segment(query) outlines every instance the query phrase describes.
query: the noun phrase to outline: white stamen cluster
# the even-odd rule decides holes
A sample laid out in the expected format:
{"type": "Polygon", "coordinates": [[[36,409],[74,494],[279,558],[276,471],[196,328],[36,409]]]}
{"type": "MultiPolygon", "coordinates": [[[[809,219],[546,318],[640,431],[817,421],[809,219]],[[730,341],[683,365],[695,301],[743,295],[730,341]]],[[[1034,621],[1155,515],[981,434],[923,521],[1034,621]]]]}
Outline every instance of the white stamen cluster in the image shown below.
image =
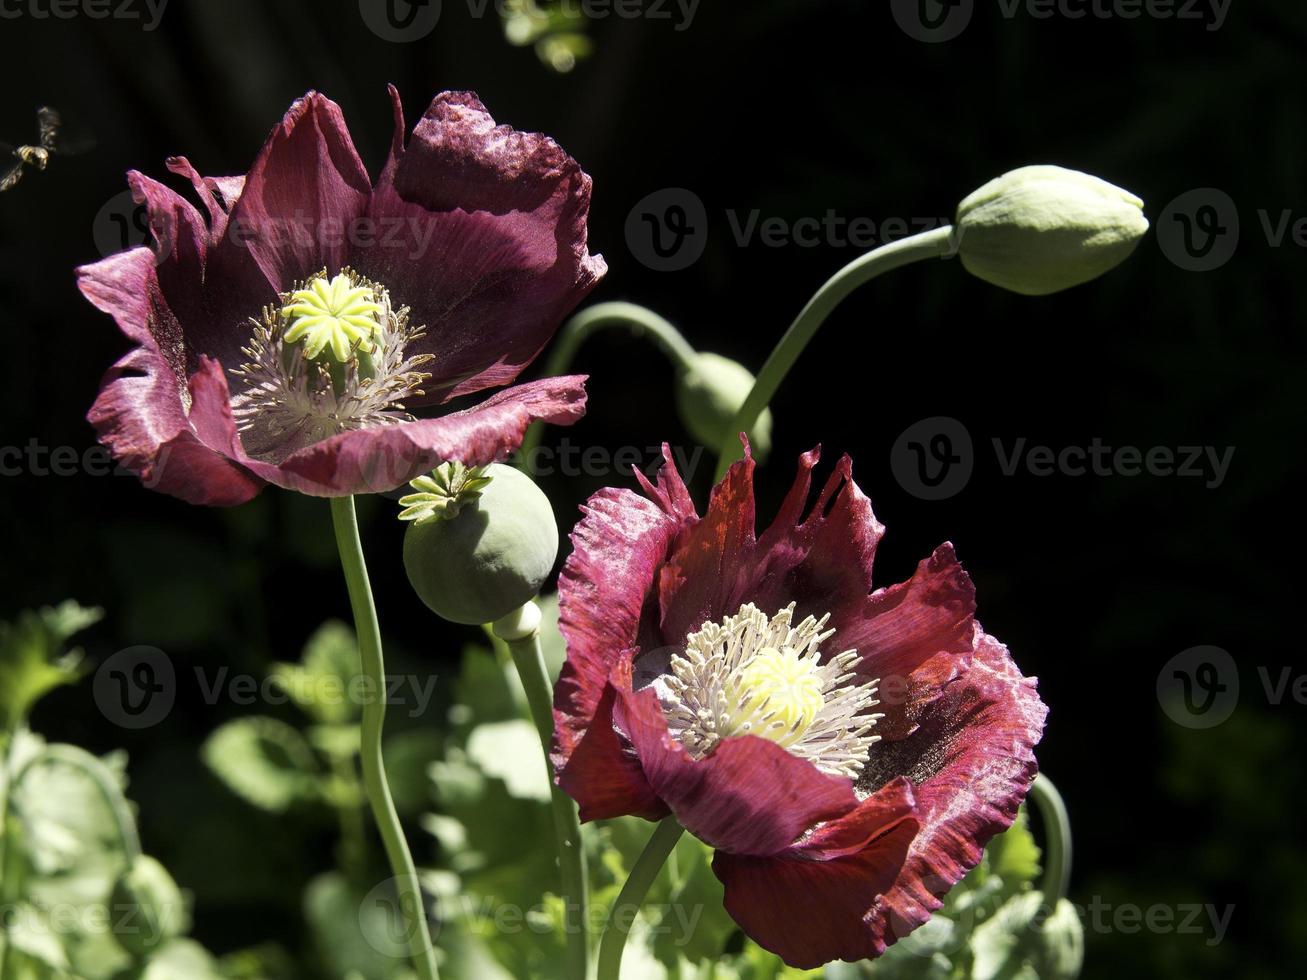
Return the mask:
{"type": "Polygon", "coordinates": [[[403,399],[422,395],[421,386],[431,375],[418,369],[433,359],[433,355],[406,356],[405,351],[424,334],[424,328],[409,325],[409,307],[393,308],[387,289],[347,269],[342,272],[354,287],[368,289],[377,308],[376,324],[366,344],[357,341],[343,363],[323,354],[316,358],[306,357],[305,344],[286,340],[296,315],[291,304],[292,297],[327,277],[326,269],[280,297],[280,303],[263,308],[261,321],[251,318],[254,333],[248,346],[241,349],[249,361],[231,373],[245,385],[231,400],[244,451],[253,458],[278,463],[291,453],[342,432],[412,421],[413,417],[404,410],[403,399]]]}
{"type": "Polygon", "coordinates": [[[695,759],[708,755],[725,738],[747,734],[768,738],[825,772],[857,778],[867,761],[869,748],[880,737],[868,734],[882,715],[868,712],[880,702],[875,698],[877,680],[853,684],[861,657],[852,649],[822,661],[819,646],[835,632],[825,629],[829,613],[819,620],[811,616],[792,626],[794,603],[769,617],[750,603],[719,623],[708,622],[687,638],[685,653],[671,657],[670,671],[655,681],[670,731],[695,759]]]}

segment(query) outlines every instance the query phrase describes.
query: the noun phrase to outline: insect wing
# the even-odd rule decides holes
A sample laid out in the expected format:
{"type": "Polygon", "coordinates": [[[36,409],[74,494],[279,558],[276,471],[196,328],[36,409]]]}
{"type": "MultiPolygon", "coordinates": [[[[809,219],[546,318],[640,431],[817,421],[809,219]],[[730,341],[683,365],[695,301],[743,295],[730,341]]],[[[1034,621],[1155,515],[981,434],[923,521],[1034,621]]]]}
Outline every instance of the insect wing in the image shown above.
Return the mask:
{"type": "Polygon", "coordinates": [[[6,191],[13,187],[21,180],[24,170],[24,164],[22,160],[14,155],[12,148],[5,147],[9,150],[0,160],[0,192],[6,191]]]}
{"type": "Polygon", "coordinates": [[[49,151],[55,151],[57,137],[62,126],[62,118],[58,111],[48,106],[43,106],[37,110],[39,141],[39,145],[49,151]]]}
{"type": "Polygon", "coordinates": [[[82,126],[65,123],[60,112],[52,107],[46,106],[38,109],[39,144],[50,153],[66,156],[83,153],[92,149],[96,142],[94,136],[82,126]]]}

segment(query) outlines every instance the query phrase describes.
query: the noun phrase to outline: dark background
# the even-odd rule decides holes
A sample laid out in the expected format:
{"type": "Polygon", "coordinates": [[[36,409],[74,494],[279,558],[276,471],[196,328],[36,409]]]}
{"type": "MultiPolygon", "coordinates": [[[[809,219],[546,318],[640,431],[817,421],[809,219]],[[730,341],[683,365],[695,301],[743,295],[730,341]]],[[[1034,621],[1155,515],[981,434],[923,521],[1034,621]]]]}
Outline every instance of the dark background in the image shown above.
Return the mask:
{"type": "MultiPolygon", "coordinates": [[[[595,178],[591,241],[611,267],[593,299],[631,299],[670,317],[697,347],[726,353],[756,370],[794,313],[856,248],[738,245],[726,215],[946,218],[965,193],[1012,166],[1043,161],[1085,169],[1139,193],[1153,221],[1184,191],[1215,187],[1234,200],[1242,226],[1233,258],[1214,272],[1187,272],[1150,236],[1126,265],[1101,281],[1054,297],[1027,300],[971,279],[956,262],[913,266],[860,291],[832,317],[775,399],[776,450],[760,478],[765,516],[791,480],[795,455],[816,443],[854,456],[856,476],[889,529],[878,560],[881,585],[901,580],[939,541],[952,540],[978,584],[981,622],[1006,642],[1053,710],[1039,760],[1067,797],[1077,837],[1072,899],[1135,906],[1235,905],[1226,938],[1089,925],[1087,976],[1288,976],[1307,953],[1307,849],[1300,838],[1305,705],[1269,702],[1257,669],[1303,671],[1299,587],[1291,488],[1303,471],[1303,248],[1269,243],[1258,211],[1305,217],[1307,9],[1283,0],[1235,0],[1223,25],[1179,19],[1001,16],[997,2],[978,2],[971,27],[947,44],[909,38],[883,4],[805,0],[702,4],[692,24],[610,18],[589,24],[595,54],[564,76],[505,41],[499,20],[448,0],[435,33],[411,45],[385,43],[365,28],[356,3],[171,0],[156,32],[127,21],[0,19],[0,139],[30,142],[36,105],[52,104],[96,133],[94,152],[59,160],[0,197],[0,309],[4,320],[0,444],[89,447],[94,436],[84,418],[102,373],[127,347],[112,324],[75,293],[72,267],[98,258],[94,220],[134,167],[162,179],[164,157],[183,152],[205,174],[242,173],[294,97],[317,87],[342,105],[360,152],[375,176],[391,134],[385,83],[399,86],[411,124],[439,89],[474,88],[500,122],[553,134],[595,178]],[[1226,482],[1210,489],[1200,477],[1004,475],[990,441],[1020,438],[1046,446],[1237,447],[1226,482]],[[1204,643],[1228,649],[1240,666],[1241,700],[1230,721],[1205,731],[1175,725],[1158,705],[1157,674],[1179,652],[1204,643]],[[691,189],[708,208],[708,244],[701,261],[673,274],[646,269],[628,249],[623,226],[637,200],[667,186],[691,189]],[[961,493],[936,503],[910,495],[890,472],[891,446],[910,424],[936,415],[959,419],[975,441],[975,473],[961,493]]],[[[269,658],[292,659],[314,626],[345,608],[325,503],[271,490],[239,510],[205,511],[142,489],[131,477],[21,475],[2,480],[3,614],[69,597],[108,609],[87,645],[97,659],[136,643],[163,647],[181,667],[262,671],[269,658]]],[[[32,721],[38,732],[103,750],[127,747],[146,842],[197,895],[197,937],[217,951],[297,931],[297,889],[330,852],[224,800],[194,757],[204,734],[242,708],[194,700],[146,735],[119,731],[94,710],[89,683],[48,698],[32,721]]],[[[614,330],[588,343],[576,366],[592,374],[589,416],[564,436],[577,446],[691,445],[671,405],[673,370],[643,342],[614,330]]],[[[468,634],[433,621],[404,584],[391,505],[379,499],[363,512],[382,621],[399,661],[448,664],[468,634]]],[[[624,473],[543,479],[564,528],[594,488],[632,482],[624,473]]],[[[712,467],[706,459],[693,485],[702,500],[712,467]]]]}

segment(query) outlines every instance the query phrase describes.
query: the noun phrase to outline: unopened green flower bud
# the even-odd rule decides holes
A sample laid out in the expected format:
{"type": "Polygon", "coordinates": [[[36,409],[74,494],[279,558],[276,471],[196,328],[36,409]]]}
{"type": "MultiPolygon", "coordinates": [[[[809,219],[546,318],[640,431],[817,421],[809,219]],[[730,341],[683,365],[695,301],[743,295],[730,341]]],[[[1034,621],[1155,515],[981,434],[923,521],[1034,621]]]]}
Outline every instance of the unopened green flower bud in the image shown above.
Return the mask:
{"type": "Polygon", "coordinates": [[[1130,256],[1149,227],[1140,198],[1092,175],[1054,166],[1029,166],[1009,172],[983,186],[960,203],[955,224],[956,247],[966,270],[988,282],[1024,295],[1045,295],[1085,283],[1111,270],[1130,256]]]}
{"type": "Polygon", "coordinates": [[[137,959],[144,959],[167,942],[184,934],[189,927],[189,917],[184,896],[166,869],[155,859],[140,855],[117,879],[111,893],[111,921],[113,933],[122,948],[137,959]]]}
{"type": "Polygon", "coordinates": [[[969,942],[974,959],[970,977],[984,979],[1032,975],[1043,980],[1075,980],[1079,975],[1083,960],[1083,928],[1075,908],[1066,899],[1059,899],[1051,910],[1044,894],[1036,889],[1013,896],[973,930],[969,942]]]}
{"type": "MultiPolygon", "coordinates": [[[[717,354],[704,352],[696,354],[678,376],[676,387],[676,404],[683,423],[694,438],[704,445],[716,450],[729,438],[739,434],[728,431],[736,414],[753,388],[755,377],[741,364],[717,354]]],[[[771,447],[772,415],[766,408],[748,432],[753,456],[761,461],[765,459],[771,447]]]]}
{"type": "Polygon", "coordinates": [[[419,492],[400,499],[405,510],[400,517],[413,522],[405,535],[403,558],[409,580],[419,597],[435,614],[453,622],[472,625],[496,622],[534,598],[552,569],[558,550],[558,530],[549,500],[530,478],[513,468],[499,463],[470,469],[456,463],[445,463],[432,474],[410,484],[419,492]]]}
{"type": "Polygon", "coordinates": [[[1084,958],[1084,939],[1082,922],[1074,906],[1065,899],[1060,899],[1051,915],[1044,921],[1040,934],[1040,954],[1036,963],[1037,972],[1041,980],[1075,980],[1080,974],[1084,958]]]}

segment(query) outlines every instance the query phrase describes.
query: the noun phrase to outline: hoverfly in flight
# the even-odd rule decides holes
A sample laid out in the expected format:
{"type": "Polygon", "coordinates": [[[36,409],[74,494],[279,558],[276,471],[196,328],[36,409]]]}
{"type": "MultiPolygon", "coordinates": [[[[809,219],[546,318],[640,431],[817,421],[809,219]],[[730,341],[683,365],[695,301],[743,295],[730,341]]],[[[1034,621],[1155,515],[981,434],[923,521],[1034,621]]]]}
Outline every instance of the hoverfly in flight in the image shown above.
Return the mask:
{"type": "Polygon", "coordinates": [[[37,110],[38,136],[36,145],[22,145],[15,147],[0,141],[0,191],[5,191],[15,186],[22,178],[28,166],[40,171],[45,170],[52,155],[65,155],[82,152],[90,147],[90,140],[82,140],[75,143],[62,137],[61,132],[63,124],[59,111],[45,105],[37,110]]]}

